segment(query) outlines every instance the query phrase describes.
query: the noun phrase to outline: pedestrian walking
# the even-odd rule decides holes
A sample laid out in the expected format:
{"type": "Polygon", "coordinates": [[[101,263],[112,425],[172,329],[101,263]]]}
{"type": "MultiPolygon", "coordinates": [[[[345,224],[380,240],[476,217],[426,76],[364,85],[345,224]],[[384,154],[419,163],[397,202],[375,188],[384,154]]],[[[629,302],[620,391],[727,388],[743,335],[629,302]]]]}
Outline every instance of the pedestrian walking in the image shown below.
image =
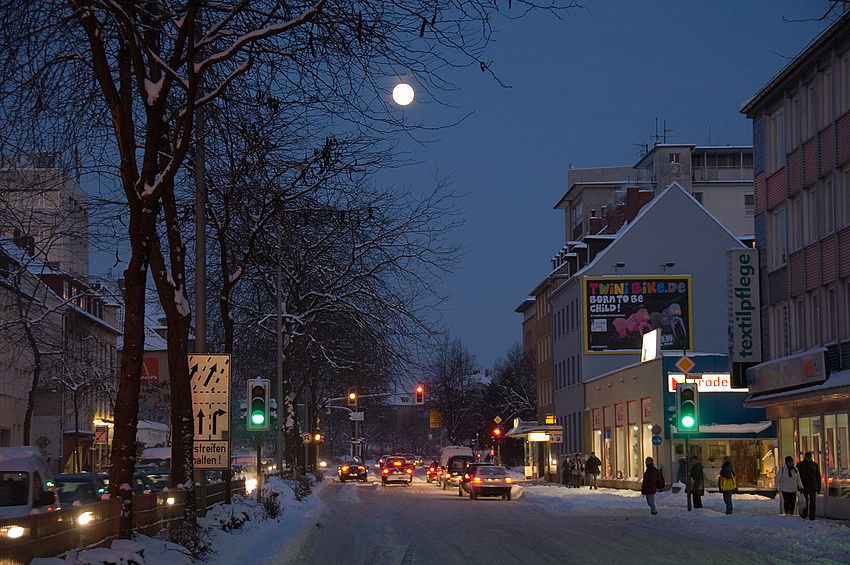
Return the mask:
{"type": "Polygon", "coordinates": [[[803,491],[803,486],[799,472],[794,465],[794,459],[790,456],[785,456],[785,463],[777,472],[775,478],[775,488],[782,495],[783,505],[780,515],[793,515],[795,511],[797,497],[797,493],[803,491]]]}
{"type": "Polygon", "coordinates": [[[567,456],[562,463],[562,482],[567,488],[571,488],[571,479],[570,458],[571,457],[567,456]]]}
{"type": "Polygon", "coordinates": [[[658,514],[655,502],[655,495],[659,490],[664,488],[664,481],[663,474],[655,466],[652,457],[647,457],[645,461],[646,469],[643,476],[641,490],[641,494],[644,495],[653,515],[658,514]]]}
{"type": "Polygon", "coordinates": [[[732,514],[733,510],[732,498],[732,494],[737,492],[737,487],[736,476],[732,464],[731,457],[727,455],[723,458],[720,472],[718,478],[718,489],[722,494],[724,502],[726,506],[726,514],[732,514]]]}
{"type": "Polygon", "coordinates": [[[598,490],[597,481],[600,471],[602,463],[600,459],[595,454],[595,452],[591,452],[585,464],[585,469],[586,477],[589,477],[587,481],[589,488],[598,490]]]}
{"type": "Polygon", "coordinates": [[[573,459],[571,460],[571,464],[572,486],[575,488],[580,488],[581,484],[581,477],[584,472],[584,465],[581,459],[581,455],[579,453],[575,453],[573,459]]]}
{"type": "Polygon", "coordinates": [[[693,503],[693,508],[703,508],[701,498],[704,494],[704,469],[697,455],[693,455],[690,460],[690,469],[689,476],[691,480],[689,487],[693,503]]]}
{"type": "Polygon", "coordinates": [[[817,495],[821,492],[822,486],[822,479],[818,464],[813,460],[813,452],[807,451],[804,456],[804,460],[797,464],[797,468],[803,487],[802,493],[805,499],[806,504],[806,508],[800,508],[800,514],[804,519],[808,516],[809,520],[814,520],[815,516],[817,495]]]}

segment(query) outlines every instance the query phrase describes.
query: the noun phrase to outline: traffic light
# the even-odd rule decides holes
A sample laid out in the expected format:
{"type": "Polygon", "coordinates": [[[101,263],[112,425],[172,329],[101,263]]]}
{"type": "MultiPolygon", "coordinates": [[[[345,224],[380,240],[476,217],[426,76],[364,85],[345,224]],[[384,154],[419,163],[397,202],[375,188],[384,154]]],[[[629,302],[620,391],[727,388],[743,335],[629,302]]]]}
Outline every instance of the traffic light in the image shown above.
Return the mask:
{"type": "Polygon", "coordinates": [[[679,431],[694,432],[699,431],[699,402],[698,387],[697,383],[678,383],[676,387],[676,402],[678,419],[678,423],[677,427],[679,431]]]}
{"type": "Polygon", "coordinates": [[[501,430],[499,427],[495,427],[493,431],[493,437],[498,440],[499,439],[500,439],[502,431],[501,430]]]}
{"type": "Polygon", "coordinates": [[[314,433],[313,442],[318,444],[318,443],[322,442],[323,437],[320,431],[316,430],[314,433]]]}
{"type": "Polygon", "coordinates": [[[269,409],[269,388],[270,381],[267,379],[262,379],[258,377],[257,379],[249,380],[247,384],[248,397],[248,411],[246,423],[246,429],[249,431],[264,431],[269,430],[270,426],[269,422],[270,418],[269,409]]]}
{"type": "Polygon", "coordinates": [[[420,405],[424,404],[424,387],[421,385],[417,385],[415,389],[415,404],[420,405]]]}
{"type": "Polygon", "coordinates": [[[350,388],[350,390],[348,396],[348,402],[349,406],[356,406],[357,402],[357,398],[356,391],[354,388],[350,388]]]}

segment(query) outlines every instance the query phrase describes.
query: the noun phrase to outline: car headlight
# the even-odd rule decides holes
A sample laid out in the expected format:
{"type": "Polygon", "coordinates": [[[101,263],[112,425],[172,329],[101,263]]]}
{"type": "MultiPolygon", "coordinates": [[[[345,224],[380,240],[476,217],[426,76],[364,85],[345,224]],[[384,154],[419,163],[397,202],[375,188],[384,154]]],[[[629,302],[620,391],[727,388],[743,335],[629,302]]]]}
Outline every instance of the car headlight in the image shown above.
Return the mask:
{"type": "Polygon", "coordinates": [[[25,531],[23,527],[15,525],[11,525],[0,528],[0,535],[10,539],[19,539],[24,535],[25,531]]]}

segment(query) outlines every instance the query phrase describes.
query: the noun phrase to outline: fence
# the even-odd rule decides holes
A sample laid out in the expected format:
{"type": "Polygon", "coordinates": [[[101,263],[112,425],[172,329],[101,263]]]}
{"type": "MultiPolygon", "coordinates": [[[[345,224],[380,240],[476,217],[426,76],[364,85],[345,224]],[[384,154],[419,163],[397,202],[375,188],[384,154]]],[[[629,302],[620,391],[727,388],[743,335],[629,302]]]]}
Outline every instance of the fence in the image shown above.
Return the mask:
{"type": "MultiPolygon", "coordinates": [[[[57,556],[74,549],[82,548],[105,547],[118,537],[121,502],[117,500],[107,500],[78,507],[47,513],[0,520],[0,565],[26,565],[32,558],[57,556]],[[9,533],[22,533],[17,537],[11,537],[9,533]],[[22,528],[16,531],[11,528],[22,528]]],[[[168,492],[134,495],[133,531],[146,535],[152,536],[164,529],[169,529],[182,525],[185,502],[185,491],[176,490],[168,492]]],[[[205,486],[207,508],[224,500],[226,483],[217,483],[205,486]]],[[[244,481],[231,481],[232,494],[244,494],[244,481]]],[[[201,509],[200,489],[196,489],[196,507],[201,509]]]]}

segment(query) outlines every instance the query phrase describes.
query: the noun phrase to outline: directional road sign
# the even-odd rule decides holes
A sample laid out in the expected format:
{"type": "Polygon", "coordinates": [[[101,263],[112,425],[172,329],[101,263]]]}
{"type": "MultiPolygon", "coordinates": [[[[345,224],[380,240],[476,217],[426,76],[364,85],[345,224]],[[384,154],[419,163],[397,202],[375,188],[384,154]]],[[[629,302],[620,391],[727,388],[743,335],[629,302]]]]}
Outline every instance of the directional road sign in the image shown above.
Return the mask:
{"type": "Polygon", "coordinates": [[[229,429],[230,423],[230,380],[231,372],[230,355],[189,354],[189,368],[195,433],[194,438],[194,469],[227,469],[230,465],[229,429]]]}

